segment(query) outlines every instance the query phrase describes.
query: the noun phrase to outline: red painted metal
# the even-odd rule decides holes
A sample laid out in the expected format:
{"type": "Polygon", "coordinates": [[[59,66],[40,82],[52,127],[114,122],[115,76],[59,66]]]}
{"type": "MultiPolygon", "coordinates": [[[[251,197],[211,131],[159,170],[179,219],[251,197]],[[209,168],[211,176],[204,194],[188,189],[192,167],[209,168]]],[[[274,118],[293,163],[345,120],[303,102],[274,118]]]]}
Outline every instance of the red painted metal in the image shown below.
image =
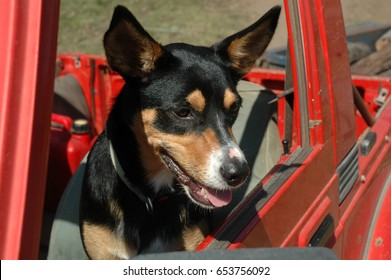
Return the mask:
{"type": "Polygon", "coordinates": [[[109,69],[107,62],[103,57],[83,54],[63,54],[58,56],[58,58],[61,62],[61,70],[60,75],[65,75],[70,74],[74,76],[79,83],[83,91],[88,106],[90,110],[91,116],[90,124],[91,124],[94,134],[98,134],[103,130],[107,116],[111,108],[113,99],[120,91],[124,83],[121,77],[117,74],[109,69]]]}
{"type": "MultiPolygon", "coordinates": [[[[390,87],[391,83],[391,77],[369,76],[361,76],[353,75],[352,79],[354,84],[360,93],[370,112],[373,117],[374,117],[381,107],[376,101],[379,96],[379,90],[384,89],[388,91],[386,98],[389,98],[391,95],[391,89],[390,87]]],[[[368,127],[363,119],[360,114],[356,113],[356,133],[357,137],[361,135],[368,127]]]]}
{"type": "Polygon", "coordinates": [[[67,152],[69,164],[72,174],[74,174],[79,166],[81,161],[90,149],[93,143],[92,144],[92,139],[89,133],[75,133],[73,132],[67,146],[67,152]]]}
{"type": "MultiPolygon", "coordinates": [[[[303,33],[304,47],[307,51],[305,60],[307,61],[306,67],[312,77],[308,84],[310,94],[307,101],[315,103],[309,105],[313,112],[320,109],[324,104],[315,99],[315,97],[323,94],[330,95],[328,104],[332,112],[331,116],[332,130],[335,153],[335,167],[338,165],[352,147],[356,141],[355,134],[355,119],[348,52],[346,44],[342,44],[339,42],[346,42],[346,38],[341,7],[339,1],[319,0],[315,1],[299,1],[302,14],[311,14],[311,17],[301,17],[302,25],[306,27],[303,33]],[[322,74],[326,76],[327,87],[321,88],[318,87],[322,74]],[[316,33],[310,32],[318,28],[316,33]],[[320,49],[320,54],[314,51],[320,49]],[[319,64],[314,62],[319,60],[319,64]],[[319,65],[324,69],[319,69],[319,65]]],[[[319,115],[315,114],[310,117],[315,121],[319,115]]]]}
{"type": "MultiPolygon", "coordinates": [[[[234,247],[266,247],[297,246],[299,236],[303,227],[318,207],[320,201],[324,200],[327,196],[331,197],[333,201],[338,198],[335,184],[328,184],[328,180],[332,175],[332,171],[331,144],[326,147],[317,147],[300,166],[294,174],[289,178],[285,182],[253,219],[251,223],[244,228],[241,234],[237,238],[234,247]],[[318,173],[321,168],[324,172],[318,173]],[[329,188],[324,188],[324,186],[329,186],[329,188]],[[313,184],[316,180],[317,184],[313,184]]],[[[327,214],[331,213],[335,220],[338,221],[337,208],[335,204],[329,206],[330,210],[327,214]]],[[[313,228],[306,231],[312,231],[317,228],[313,228]]]]}
{"type": "MultiPolygon", "coordinates": [[[[293,7],[298,10],[299,19],[295,18],[291,9],[286,9],[288,33],[292,64],[295,105],[293,109],[293,135],[292,152],[302,145],[303,117],[300,112],[304,106],[300,102],[298,65],[302,59],[309,120],[309,145],[312,149],[304,160],[268,201],[241,230],[235,240],[228,248],[306,246],[311,238],[327,215],[333,217],[336,228],[327,243],[342,259],[372,258],[391,258],[391,238],[389,224],[391,217],[391,192],[388,181],[391,173],[391,101],[381,106],[375,102],[381,87],[389,91],[387,98],[391,98],[391,78],[350,76],[345,39],[340,2],[328,0],[302,1],[284,0],[285,7],[293,7]],[[339,184],[336,168],[349,151],[369,130],[378,136],[375,145],[367,156],[359,155],[359,179],[339,206],[339,184]],[[354,107],[351,86],[352,81],[362,96],[370,112],[376,119],[375,125],[369,128],[354,107]],[[297,55],[293,38],[294,32],[300,32],[302,55],[297,55]],[[297,20],[295,29],[292,20],[297,20]]],[[[40,233],[48,150],[50,146],[50,165],[47,176],[46,207],[54,212],[67,181],[99,132],[103,129],[112,101],[123,85],[123,79],[108,68],[106,61],[101,57],[79,54],[65,54],[58,57],[61,62],[61,75],[73,75],[79,83],[85,96],[90,113],[91,135],[72,135],[72,120],[67,116],[52,114],[51,120],[60,126],[50,126],[50,115],[53,91],[54,62],[59,2],[55,1],[37,1],[28,5],[20,1],[0,1],[0,25],[11,27],[5,30],[3,43],[0,47],[0,63],[5,66],[0,69],[1,110],[0,115],[0,259],[36,258],[40,233]],[[52,138],[49,146],[49,132],[52,138]]],[[[279,95],[284,88],[285,72],[280,70],[255,69],[245,77],[275,91],[279,95]]],[[[278,100],[278,122],[281,138],[284,134],[285,98],[278,100]]],[[[282,156],[276,167],[262,181],[255,190],[259,191],[291,156],[282,156]]],[[[230,217],[235,217],[255,195],[251,193],[230,217]]],[[[198,249],[205,249],[214,239],[215,233],[207,237],[198,249]]],[[[221,228],[228,224],[229,220],[224,222],[221,228]]]]}
{"type": "MultiPolygon", "coordinates": [[[[299,85],[298,80],[299,82],[300,75],[297,70],[297,66],[298,62],[296,58],[295,51],[295,43],[293,38],[295,33],[293,21],[294,21],[294,17],[291,13],[289,6],[289,1],[284,1],[286,20],[288,37],[289,51],[289,55],[291,59],[292,77],[291,77],[294,90],[294,99],[298,101],[299,93],[299,85]]],[[[301,131],[299,114],[300,110],[300,106],[299,102],[294,102],[293,115],[293,119],[292,121],[293,125],[292,134],[293,132],[292,139],[298,145],[302,145],[302,138],[301,140],[302,135],[301,131]]]]}
{"type": "Polygon", "coordinates": [[[72,128],[73,120],[69,117],[52,113],[51,121],[50,150],[49,154],[45,200],[45,211],[50,211],[55,213],[62,195],[68,182],[79,166],[81,161],[90,149],[94,141],[93,135],[89,132],[80,134],[74,133],[72,128]]]}
{"type": "Polygon", "coordinates": [[[56,114],[52,114],[51,119],[52,124],[50,128],[51,137],[50,142],[50,149],[48,161],[48,167],[46,184],[45,203],[45,210],[49,210],[55,212],[63,192],[72,174],[69,165],[67,153],[67,145],[71,137],[71,131],[73,120],[69,117],[56,114]]]}
{"type": "MultiPolygon", "coordinates": [[[[348,259],[359,259],[365,257],[363,254],[369,235],[372,220],[379,202],[379,198],[382,191],[386,186],[386,181],[389,177],[391,173],[391,142],[388,140],[391,134],[391,103],[388,102],[379,115],[374,125],[370,130],[376,133],[377,137],[377,141],[368,156],[360,156],[359,161],[359,166],[361,177],[361,181],[356,184],[347,198],[340,207],[341,222],[336,230],[336,236],[343,236],[344,249],[343,258],[348,259]]],[[[391,251],[391,245],[389,241],[384,244],[391,251]]]]}
{"type": "Polygon", "coordinates": [[[391,216],[391,175],[387,180],[382,196],[379,200],[379,207],[375,213],[375,215],[373,218],[373,228],[371,228],[372,231],[369,237],[367,247],[368,245],[367,254],[363,256],[368,259],[391,259],[391,248],[390,244],[391,236],[391,222],[390,224],[391,216]]]}
{"type": "Polygon", "coordinates": [[[273,69],[254,68],[252,71],[245,76],[245,79],[251,82],[253,82],[261,85],[269,89],[273,90],[276,94],[281,93],[284,89],[285,74],[285,70],[273,69]]]}
{"type": "Polygon", "coordinates": [[[46,172],[49,143],[49,128],[53,88],[59,9],[59,1],[54,0],[30,1],[16,0],[14,1],[1,1],[0,14],[0,24],[2,28],[0,51],[0,92],[1,96],[0,103],[2,107],[0,119],[0,201],[0,259],[31,259],[37,257],[40,236],[46,172]]]}

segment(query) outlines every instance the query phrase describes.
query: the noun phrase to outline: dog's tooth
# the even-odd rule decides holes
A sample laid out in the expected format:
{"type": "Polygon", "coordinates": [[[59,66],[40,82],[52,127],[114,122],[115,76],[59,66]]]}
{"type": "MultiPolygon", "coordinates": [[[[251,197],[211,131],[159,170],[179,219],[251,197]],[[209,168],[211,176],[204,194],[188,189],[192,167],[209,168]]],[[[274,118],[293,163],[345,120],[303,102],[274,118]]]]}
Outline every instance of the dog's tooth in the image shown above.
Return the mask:
{"type": "Polygon", "coordinates": [[[190,181],[188,177],[184,175],[181,175],[181,180],[186,184],[190,182],[188,181],[190,181]]]}
{"type": "Polygon", "coordinates": [[[200,193],[202,196],[206,196],[205,189],[203,188],[202,187],[200,193]]]}

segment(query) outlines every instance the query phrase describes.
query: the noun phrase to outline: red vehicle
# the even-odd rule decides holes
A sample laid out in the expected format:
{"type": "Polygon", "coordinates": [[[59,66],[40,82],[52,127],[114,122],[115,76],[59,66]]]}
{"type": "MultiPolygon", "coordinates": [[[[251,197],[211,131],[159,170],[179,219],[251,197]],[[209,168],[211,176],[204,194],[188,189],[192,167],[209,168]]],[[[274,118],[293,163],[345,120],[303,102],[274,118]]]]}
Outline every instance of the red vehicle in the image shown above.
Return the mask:
{"type": "MultiPolygon", "coordinates": [[[[216,229],[203,241],[197,250],[251,248],[324,247],[332,249],[336,257],[342,259],[391,259],[391,169],[391,77],[351,75],[342,12],[339,1],[294,1],[284,0],[288,35],[287,62],[284,70],[254,68],[244,79],[267,88],[277,94],[277,112],[273,112],[262,129],[255,124],[255,130],[262,130],[262,139],[255,144],[259,146],[258,158],[254,158],[253,178],[228,217],[216,223],[216,229]],[[258,170],[257,160],[264,160],[264,170],[258,170]]],[[[53,87],[59,1],[37,1],[40,5],[22,8],[21,0],[2,4],[0,22],[4,26],[13,26],[2,35],[0,80],[1,92],[0,143],[1,166],[0,181],[0,259],[33,259],[46,256],[37,254],[46,248],[51,230],[49,258],[82,258],[78,236],[77,213],[77,190],[82,178],[83,164],[77,167],[99,132],[103,129],[112,98],[122,86],[119,76],[111,71],[103,58],[86,55],[74,54],[58,56],[56,86],[53,87]],[[72,110],[62,105],[72,103],[72,110]],[[57,208],[52,229],[51,221],[57,208]],[[58,255],[59,250],[69,250],[58,255]],[[51,30],[42,30],[50,25],[51,30]],[[51,105],[54,99],[54,110],[51,105]]],[[[241,141],[247,142],[255,139],[250,125],[244,121],[244,127],[239,127],[241,141]]],[[[242,92],[244,99],[252,93],[242,92]]]]}

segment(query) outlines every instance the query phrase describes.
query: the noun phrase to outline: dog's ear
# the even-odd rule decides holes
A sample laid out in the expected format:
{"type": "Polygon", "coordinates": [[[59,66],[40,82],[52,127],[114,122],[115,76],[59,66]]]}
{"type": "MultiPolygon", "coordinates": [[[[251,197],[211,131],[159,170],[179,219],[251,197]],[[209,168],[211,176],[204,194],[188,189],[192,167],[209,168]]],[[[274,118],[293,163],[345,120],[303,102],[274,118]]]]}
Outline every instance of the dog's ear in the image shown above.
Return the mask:
{"type": "Polygon", "coordinates": [[[239,76],[243,76],[249,72],[254,65],[256,60],[261,56],[270,42],[277,26],[278,20],[280,14],[281,8],[280,6],[275,6],[270,10],[255,23],[243,30],[226,38],[211,47],[224,59],[228,59],[232,68],[239,76]]]}
{"type": "Polygon", "coordinates": [[[133,78],[137,77],[141,78],[155,69],[156,62],[162,55],[164,51],[162,46],[153,39],[145,30],[129,10],[122,6],[117,6],[114,11],[110,26],[104,36],[104,46],[108,62],[111,68],[119,73],[125,78],[129,77],[133,78]]]}

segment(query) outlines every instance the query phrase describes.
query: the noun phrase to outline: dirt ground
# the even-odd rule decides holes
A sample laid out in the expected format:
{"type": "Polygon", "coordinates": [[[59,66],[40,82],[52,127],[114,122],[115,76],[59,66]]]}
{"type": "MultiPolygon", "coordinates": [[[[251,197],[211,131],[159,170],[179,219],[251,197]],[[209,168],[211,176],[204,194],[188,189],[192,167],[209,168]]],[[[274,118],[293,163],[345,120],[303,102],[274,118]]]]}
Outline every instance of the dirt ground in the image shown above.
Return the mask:
{"type": "MultiPolygon", "coordinates": [[[[114,6],[120,4],[127,6],[136,16],[155,39],[164,44],[174,42],[182,41],[194,44],[209,45],[251,24],[273,6],[278,4],[283,6],[283,0],[173,0],[158,1],[153,0],[74,0],[61,2],[61,11],[58,53],[73,52],[103,54],[102,40],[103,34],[107,29],[114,6]]],[[[391,0],[341,0],[346,26],[365,21],[372,21],[391,24],[391,0]]],[[[287,36],[284,12],[283,13],[275,36],[269,48],[285,46],[287,36]]]]}

